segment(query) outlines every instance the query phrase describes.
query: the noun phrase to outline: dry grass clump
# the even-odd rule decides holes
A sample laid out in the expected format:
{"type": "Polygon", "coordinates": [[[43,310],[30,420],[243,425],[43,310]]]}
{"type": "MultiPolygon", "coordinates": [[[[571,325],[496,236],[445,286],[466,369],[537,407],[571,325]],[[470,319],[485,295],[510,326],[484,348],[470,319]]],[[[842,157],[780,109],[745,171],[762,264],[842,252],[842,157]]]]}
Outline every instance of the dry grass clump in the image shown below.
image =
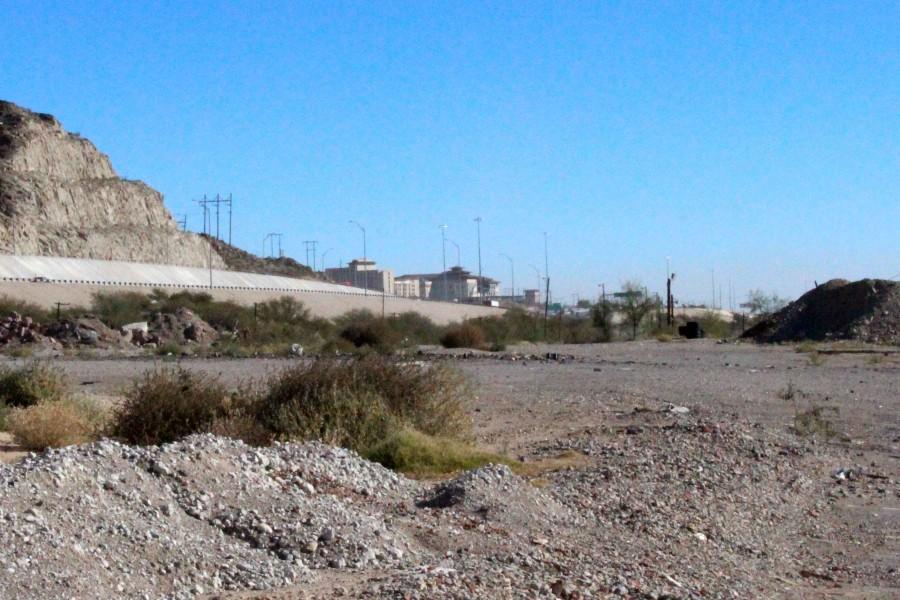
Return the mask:
{"type": "Polygon", "coordinates": [[[481,327],[473,323],[467,322],[449,326],[440,339],[441,345],[446,348],[466,348],[481,349],[486,346],[486,337],[484,332],[481,327]]]}
{"type": "Polygon", "coordinates": [[[179,368],[175,369],[161,369],[147,373],[126,391],[122,405],[115,411],[111,434],[134,444],[149,445],[171,442],[194,433],[211,431],[217,421],[236,416],[243,404],[239,394],[232,394],[217,380],[203,374],[179,368]]]}
{"type": "Polygon", "coordinates": [[[22,408],[14,408],[6,415],[6,426],[18,444],[29,450],[42,450],[49,447],[61,447],[89,442],[98,438],[106,422],[106,412],[93,402],[86,398],[77,398],[73,397],[41,403],[22,408]]]}
{"type": "Polygon", "coordinates": [[[514,464],[511,460],[501,455],[481,450],[471,444],[452,438],[428,436],[412,429],[401,429],[394,432],[362,453],[365,458],[379,463],[388,468],[416,477],[432,477],[480,467],[486,464],[495,463],[514,464]]]}
{"type": "Polygon", "coordinates": [[[830,439],[840,435],[840,432],[835,425],[825,414],[826,410],[835,414],[838,412],[838,408],[828,408],[821,406],[812,406],[808,410],[796,412],[794,419],[793,430],[797,435],[805,437],[821,437],[826,439],[830,439]]]}

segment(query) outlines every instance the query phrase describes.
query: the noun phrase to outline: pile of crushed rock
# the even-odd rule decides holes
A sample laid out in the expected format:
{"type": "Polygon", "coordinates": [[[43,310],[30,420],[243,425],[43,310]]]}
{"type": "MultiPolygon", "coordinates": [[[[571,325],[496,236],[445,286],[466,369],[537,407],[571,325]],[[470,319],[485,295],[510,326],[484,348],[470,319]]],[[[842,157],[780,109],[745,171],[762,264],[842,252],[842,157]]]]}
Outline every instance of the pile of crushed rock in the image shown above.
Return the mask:
{"type": "Polygon", "coordinates": [[[853,283],[839,278],[818,286],[784,308],[763,320],[745,332],[742,337],[761,342],[777,342],[811,340],[853,340],[870,343],[889,344],[900,344],[900,282],[876,279],[864,279],[853,283]]]}
{"type": "MultiPolygon", "coordinates": [[[[33,455],[13,466],[0,466],[0,569],[3,575],[2,597],[28,599],[77,598],[228,598],[232,589],[243,598],[265,598],[276,588],[297,597],[425,598],[702,598],[791,597],[796,588],[865,580],[890,582],[890,571],[857,572],[846,557],[817,555],[808,540],[855,536],[853,527],[838,527],[821,516],[848,483],[829,476],[838,462],[789,436],[743,425],[710,423],[682,414],[666,416],[669,425],[648,424],[620,434],[588,434],[534,449],[541,456],[576,449],[589,461],[527,482],[504,465],[490,465],[437,484],[410,480],[345,450],[316,443],[282,444],[260,449],[229,439],[202,434],[160,447],[129,447],[110,440],[33,455]]],[[[854,495],[900,493],[894,478],[854,483],[854,495]]]]}

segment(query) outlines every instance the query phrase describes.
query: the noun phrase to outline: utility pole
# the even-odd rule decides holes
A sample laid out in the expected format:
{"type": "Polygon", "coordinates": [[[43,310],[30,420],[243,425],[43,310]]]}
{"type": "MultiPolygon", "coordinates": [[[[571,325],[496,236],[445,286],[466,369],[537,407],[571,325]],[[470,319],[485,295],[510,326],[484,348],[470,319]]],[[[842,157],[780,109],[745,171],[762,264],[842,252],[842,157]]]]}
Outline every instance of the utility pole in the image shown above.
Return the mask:
{"type": "Polygon", "coordinates": [[[57,301],[57,302],[53,303],[56,305],[56,320],[59,321],[61,320],[61,307],[64,306],[68,306],[71,304],[57,301]]]}
{"type": "Polygon", "coordinates": [[[316,247],[319,241],[312,240],[308,241],[304,241],[303,244],[305,245],[306,255],[306,262],[307,266],[312,265],[313,270],[315,270],[317,262],[316,259],[316,247]],[[310,263],[310,250],[312,253],[312,263],[310,263]]]}
{"type": "Polygon", "coordinates": [[[716,293],[715,274],[714,269],[711,269],[712,294],[712,302],[711,309],[715,311],[716,305],[716,293]]]}
{"type": "Polygon", "coordinates": [[[484,292],[483,287],[483,279],[481,255],[481,244],[480,227],[482,220],[480,216],[473,219],[476,223],[477,233],[477,243],[478,265],[478,296],[482,297],[484,292]]]}
{"type": "Polygon", "coordinates": [[[447,282],[446,255],[446,237],[445,233],[448,225],[440,225],[442,241],[442,267],[443,289],[443,293],[442,295],[444,300],[449,300],[449,291],[447,282]]]}
{"type": "MultiPolygon", "coordinates": [[[[356,225],[360,229],[362,233],[363,243],[363,265],[364,269],[368,269],[367,260],[366,235],[366,229],[361,224],[354,220],[351,220],[350,223],[356,225]]],[[[364,295],[368,297],[368,270],[365,270],[364,285],[364,295]]]]}

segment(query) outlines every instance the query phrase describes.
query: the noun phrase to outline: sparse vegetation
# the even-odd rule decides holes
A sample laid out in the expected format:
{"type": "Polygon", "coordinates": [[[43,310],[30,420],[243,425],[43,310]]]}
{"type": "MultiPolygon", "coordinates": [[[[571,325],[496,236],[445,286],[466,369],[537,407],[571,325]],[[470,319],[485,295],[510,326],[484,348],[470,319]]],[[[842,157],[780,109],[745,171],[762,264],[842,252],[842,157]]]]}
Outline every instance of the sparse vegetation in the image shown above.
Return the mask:
{"type": "Polygon", "coordinates": [[[792,381],[789,381],[786,387],[779,391],[778,396],[781,399],[785,401],[793,401],[797,396],[802,395],[802,391],[801,391],[794,385],[792,381]]]}
{"type": "Polygon", "coordinates": [[[819,366],[823,365],[826,361],[825,355],[817,351],[813,351],[808,354],[808,361],[811,366],[819,366]]]}
{"type": "Polygon", "coordinates": [[[825,416],[826,409],[829,412],[837,413],[838,409],[834,407],[813,406],[808,409],[803,411],[799,411],[795,413],[793,429],[796,434],[805,437],[821,437],[826,439],[830,439],[841,434],[833,422],[825,416]]]}

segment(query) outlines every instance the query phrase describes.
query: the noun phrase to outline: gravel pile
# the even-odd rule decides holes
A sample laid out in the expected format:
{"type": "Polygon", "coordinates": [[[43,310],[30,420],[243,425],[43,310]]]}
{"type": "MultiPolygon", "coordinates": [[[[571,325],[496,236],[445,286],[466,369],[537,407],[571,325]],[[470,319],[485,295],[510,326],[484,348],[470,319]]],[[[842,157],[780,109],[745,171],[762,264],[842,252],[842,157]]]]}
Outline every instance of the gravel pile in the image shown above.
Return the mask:
{"type": "Polygon", "coordinates": [[[622,429],[590,431],[532,449],[534,455],[551,457],[573,449],[587,455],[587,462],[548,473],[529,483],[504,466],[489,465],[441,483],[414,482],[360,458],[353,452],[316,443],[250,447],[238,441],[203,435],[159,447],[135,448],[108,441],[31,456],[15,466],[0,466],[0,564],[4,579],[0,598],[159,598],[230,597],[228,590],[243,591],[242,599],[272,597],[265,590],[283,590],[285,597],[450,598],[729,598],[788,597],[864,578],[887,585],[898,576],[888,565],[862,574],[847,557],[817,554],[809,540],[852,539],[860,532],[820,517],[847,497],[900,497],[896,477],[855,464],[846,465],[811,442],[759,427],[708,422],[687,411],[636,412],[637,424],[622,429]]]}
{"type": "Polygon", "coordinates": [[[900,344],[900,282],[874,279],[866,279],[854,282],[836,279],[818,286],[745,332],[742,337],[762,342],[773,342],[811,340],[834,340],[845,339],[884,344],[900,344]]]}

